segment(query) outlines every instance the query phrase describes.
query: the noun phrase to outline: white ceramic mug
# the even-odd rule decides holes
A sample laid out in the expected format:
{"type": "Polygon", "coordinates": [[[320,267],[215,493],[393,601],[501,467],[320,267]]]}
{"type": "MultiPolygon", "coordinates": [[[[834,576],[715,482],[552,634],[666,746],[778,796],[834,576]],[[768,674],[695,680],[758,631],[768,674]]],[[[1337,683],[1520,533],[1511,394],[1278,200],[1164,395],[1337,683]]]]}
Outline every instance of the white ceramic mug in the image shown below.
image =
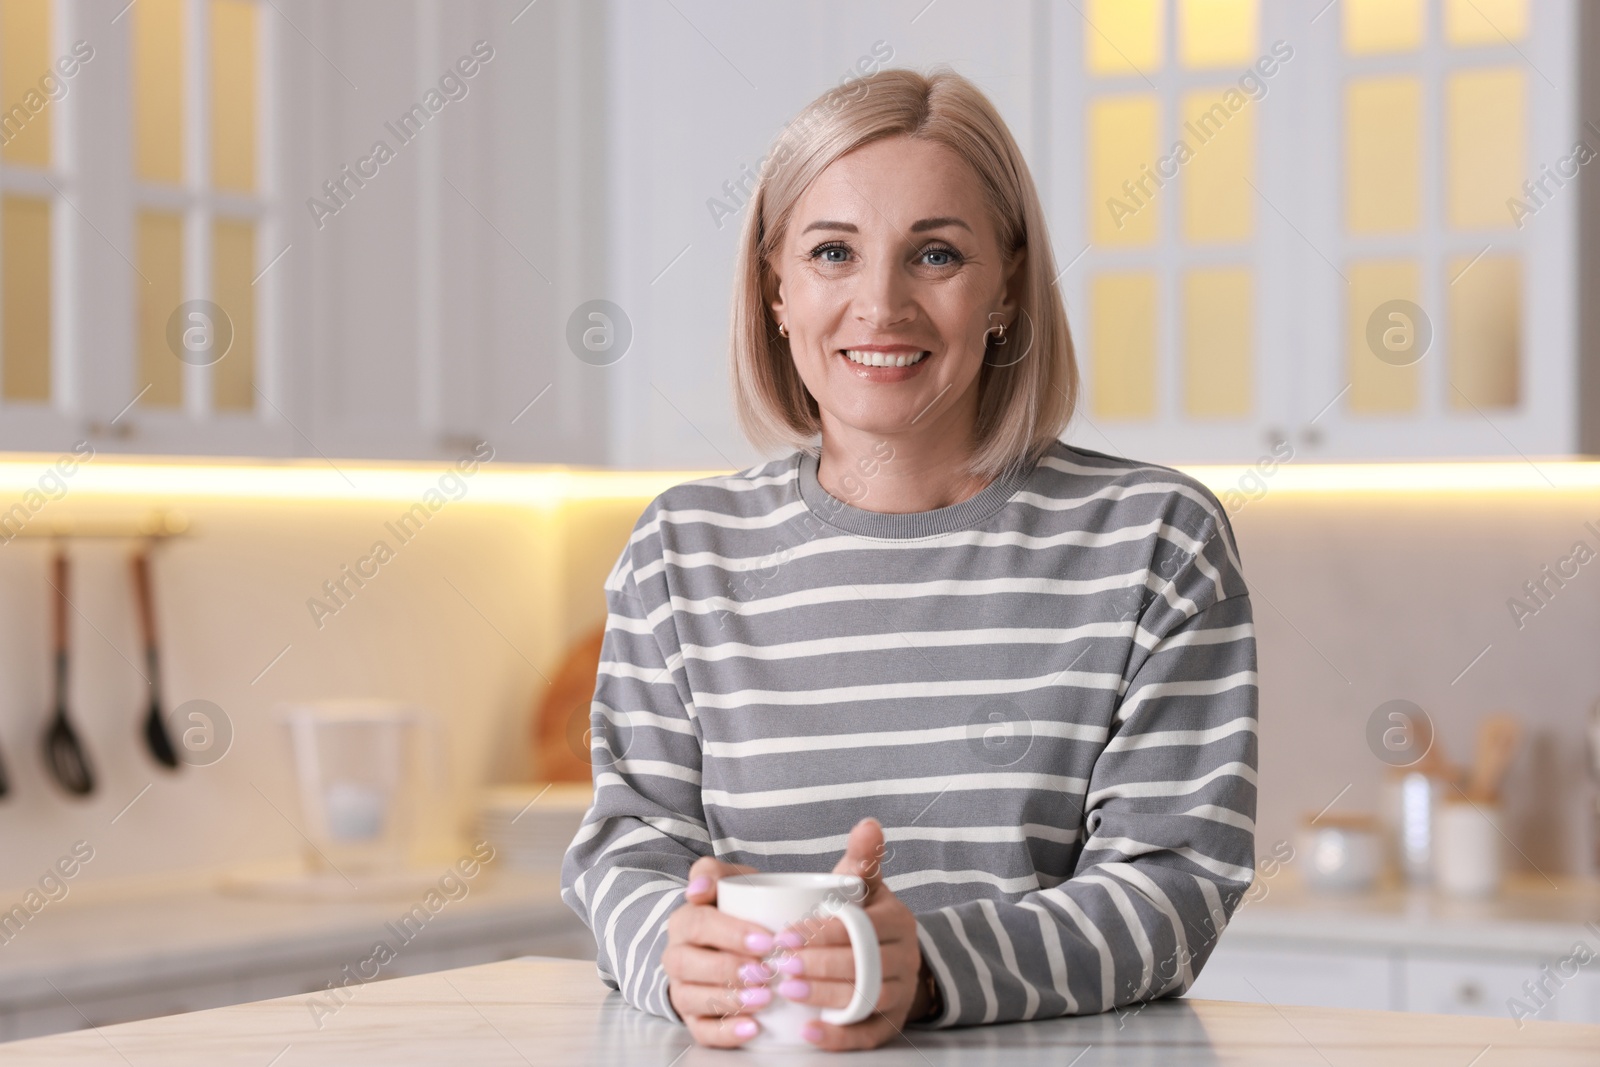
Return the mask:
{"type": "Polygon", "coordinates": [[[757,1012],[762,1030],[743,1047],[809,1046],[800,1033],[807,1023],[819,1019],[830,1024],[845,1025],[862,1021],[874,1013],[881,991],[881,958],[878,938],[869,916],[856,904],[866,896],[863,880],[853,875],[791,873],[761,873],[724,877],[717,882],[717,907],[724,913],[760,925],[775,934],[789,926],[814,927],[833,916],[841,920],[850,938],[855,968],[854,994],[846,1007],[826,1009],[787,1000],[777,993],[777,986],[786,976],[780,974],[772,979],[773,1000],[757,1012]]]}

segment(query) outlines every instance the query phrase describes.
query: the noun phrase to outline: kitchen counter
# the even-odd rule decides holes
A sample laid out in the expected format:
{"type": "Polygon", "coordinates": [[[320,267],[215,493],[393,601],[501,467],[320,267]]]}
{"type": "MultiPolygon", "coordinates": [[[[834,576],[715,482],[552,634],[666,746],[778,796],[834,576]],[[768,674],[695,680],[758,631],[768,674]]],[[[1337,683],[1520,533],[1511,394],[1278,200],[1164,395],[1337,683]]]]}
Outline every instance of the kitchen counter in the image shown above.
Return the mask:
{"type": "Polygon", "coordinates": [[[1510,877],[1500,895],[1484,900],[1458,899],[1424,889],[1389,887],[1348,894],[1312,892],[1287,872],[1282,877],[1265,882],[1266,896],[1240,907],[1230,921],[1224,943],[1262,940],[1280,945],[1288,941],[1326,941],[1348,946],[1425,948],[1525,955],[1563,956],[1581,939],[1600,949],[1600,882],[1562,876],[1553,884],[1534,874],[1510,877]]]}
{"type": "Polygon", "coordinates": [[[1261,1002],[1263,991],[1279,1002],[1331,1008],[1353,1008],[1600,1023],[1600,966],[1591,960],[1600,954],[1600,885],[1563,875],[1555,886],[1536,876],[1511,878],[1500,896],[1483,900],[1464,900],[1425,890],[1390,887],[1350,894],[1315,893],[1302,887],[1289,871],[1261,883],[1266,895],[1240,906],[1190,992],[1198,998],[1261,1002]]]}
{"type": "Polygon", "coordinates": [[[386,978],[528,954],[593,956],[593,938],[560,899],[558,874],[489,870],[468,885],[468,892],[407,929],[404,942],[393,928],[423,896],[426,886],[363,899],[314,901],[240,894],[205,885],[163,891],[76,897],[47,906],[0,948],[0,1038],[9,1039],[290,994],[322,990],[368,960],[380,939],[396,948],[393,959],[368,970],[386,978]]]}
{"type": "MultiPolygon", "coordinates": [[[[758,1062],[748,1055],[695,1048],[682,1027],[632,1010],[600,983],[590,962],[526,958],[369,984],[354,991],[339,1013],[316,1024],[299,997],[265,1001],[0,1045],[0,1063],[125,1066],[132,1064],[275,1067],[380,1063],[390,1067],[430,1064],[693,1065],[758,1062]]],[[[790,1064],[933,1066],[945,1064],[1057,1067],[1079,1063],[1158,1063],[1165,1067],[1236,1064],[1327,1067],[1331,1064],[1479,1067],[1536,1063],[1543,1067],[1596,1063],[1600,1058],[1600,1027],[1555,1023],[1514,1024],[1506,1019],[1477,1019],[1190,1000],[1157,1001],[1136,1011],[938,1032],[914,1030],[887,1048],[841,1060],[829,1054],[809,1052],[760,1058],[790,1064]]]]}

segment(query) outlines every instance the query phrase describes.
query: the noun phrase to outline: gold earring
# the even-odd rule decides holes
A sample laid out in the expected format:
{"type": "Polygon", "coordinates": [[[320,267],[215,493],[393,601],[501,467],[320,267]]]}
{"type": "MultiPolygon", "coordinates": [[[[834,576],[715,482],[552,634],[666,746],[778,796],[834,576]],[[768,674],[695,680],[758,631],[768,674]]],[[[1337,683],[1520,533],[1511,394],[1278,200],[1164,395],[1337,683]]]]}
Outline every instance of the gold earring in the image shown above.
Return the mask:
{"type": "MultiPolygon", "coordinates": [[[[998,321],[995,325],[989,326],[989,330],[984,330],[984,336],[995,339],[995,344],[1005,344],[1005,323],[998,321]]],[[[1000,318],[1000,312],[989,312],[989,318],[1000,318]]]]}
{"type": "Polygon", "coordinates": [[[780,322],[778,326],[778,331],[780,335],[786,338],[789,336],[787,328],[785,323],[780,322]]]}

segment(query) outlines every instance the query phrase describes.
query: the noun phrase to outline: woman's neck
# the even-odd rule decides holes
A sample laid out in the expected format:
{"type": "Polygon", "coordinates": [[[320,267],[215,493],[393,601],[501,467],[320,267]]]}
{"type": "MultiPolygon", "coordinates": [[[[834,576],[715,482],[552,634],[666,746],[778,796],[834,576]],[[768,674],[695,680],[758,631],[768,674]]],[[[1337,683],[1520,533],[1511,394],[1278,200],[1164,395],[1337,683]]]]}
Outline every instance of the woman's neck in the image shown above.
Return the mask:
{"type": "Polygon", "coordinates": [[[833,497],[863,510],[894,514],[917,513],[954,505],[982,492],[992,479],[972,475],[966,467],[971,455],[970,433],[931,433],[878,435],[844,427],[830,428],[825,418],[817,482],[833,497]]]}

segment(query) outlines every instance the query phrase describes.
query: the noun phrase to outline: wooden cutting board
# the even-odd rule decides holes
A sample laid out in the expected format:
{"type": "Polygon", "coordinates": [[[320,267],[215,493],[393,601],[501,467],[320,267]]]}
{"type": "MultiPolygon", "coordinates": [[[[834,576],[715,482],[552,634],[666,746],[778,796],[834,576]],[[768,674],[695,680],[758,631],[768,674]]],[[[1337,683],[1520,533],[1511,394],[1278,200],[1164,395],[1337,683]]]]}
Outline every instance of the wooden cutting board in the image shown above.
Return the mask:
{"type": "Polygon", "coordinates": [[[604,633],[603,624],[582,637],[569,648],[550,684],[537,699],[531,729],[531,764],[537,781],[558,782],[587,782],[591,780],[591,764],[587,754],[590,705],[595,691],[604,633]]]}

